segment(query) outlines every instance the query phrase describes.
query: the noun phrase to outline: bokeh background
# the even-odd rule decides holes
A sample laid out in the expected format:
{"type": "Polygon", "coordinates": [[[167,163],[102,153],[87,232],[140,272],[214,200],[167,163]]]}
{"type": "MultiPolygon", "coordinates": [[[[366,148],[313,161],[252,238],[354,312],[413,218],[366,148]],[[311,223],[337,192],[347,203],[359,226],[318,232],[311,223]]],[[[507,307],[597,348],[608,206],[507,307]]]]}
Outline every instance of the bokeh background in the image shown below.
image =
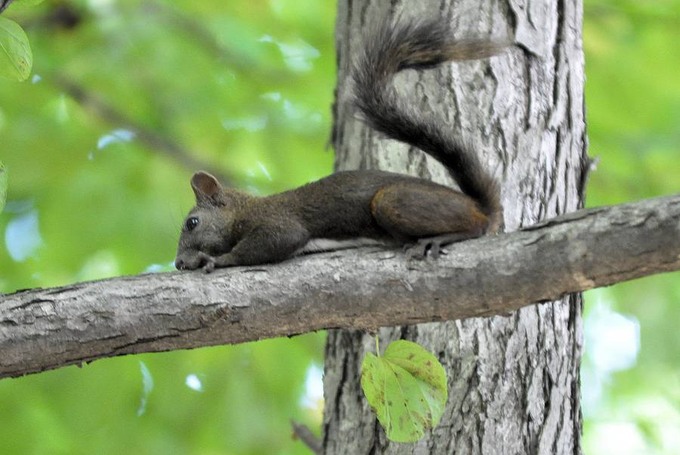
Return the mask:
{"type": "MultiPolygon", "coordinates": [[[[296,186],[331,173],[333,156],[328,147],[335,76],[334,31],[335,2],[312,0],[237,0],[231,1],[93,0],[47,1],[35,6],[18,0],[2,16],[19,22],[28,34],[34,54],[34,74],[24,83],[0,80],[0,158],[9,176],[8,203],[0,217],[0,293],[128,274],[170,270],[182,218],[193,203],[188,181],[195,168],[210,169],[231,184],[262,195],[296,186]]],[[[187,351],[116,358],[0,382],[0,454],[303,454],[307,449],[291,436],[290,419],[298,420],[318,431],[322,412],[321,379],[324,334],[318,333],[298,337],[187,351]]],[[[585,0],[586,98],[591,155],[600,160],[588,187],[588,206],[617,203],[680,192],[680,0],[585,0]]],[[[680,447],[680,277],[674,272],[586,293],[586,352],[583,364],[584,449],[590,454],[677,454],[680,447]]]]}

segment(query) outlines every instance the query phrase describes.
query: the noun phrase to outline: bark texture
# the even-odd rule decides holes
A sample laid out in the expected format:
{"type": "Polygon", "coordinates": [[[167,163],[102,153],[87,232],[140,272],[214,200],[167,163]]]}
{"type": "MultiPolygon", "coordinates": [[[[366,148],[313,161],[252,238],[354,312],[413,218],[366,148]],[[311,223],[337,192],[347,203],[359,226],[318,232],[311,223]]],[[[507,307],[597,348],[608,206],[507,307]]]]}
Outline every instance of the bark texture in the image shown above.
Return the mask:
{"type": "Polygon", "coordinates": [[[125,277],[48,289],[36,289],[0,297],[0,379],[122,354],[181,349],[291,335],[326,328],[347,328],[372,330],[380,326],[458,319],[474,316],[504,314],[533,302],[551,300],[571,292],[602,286],[655,273],[680,269],[680,195],[619,206],[578,211],[517,232],[448,246],[448,254],[435,261],[408,261],[401,252],[370,248],[302,257],[277,265],[254,268],[234,268],[206,275],[199,271],[125,277]]]}
{"type": "MultiPolygon", "coordinates": [[[[340,0],[337,19],[338,81],[333,140],[337,154],[337,168],[376,168],[405,171],[440,180],[442,173],[418,152],[379,137],[359,122],[349,105],[349,70],[366,32],[383,16],[437,16],[450,23],[456,36],[514,37],[517,48],[506,55],[487,60],[449,65],[433,71],[405,72],[395,82],[401,95],[424,110],[436,113],[451,131],[475,147],[502,183],[506,230],[510,231],[582,207],[584,184],[588,167],[583,106],[582,4],[580,0],[517,1],[469,0],[410,1],[340,0]]],[[[383,347],[392,339],[408,338],[424,345],[437,355],[448,371],[449,399],[441,424],[417,444],[392,444],[386,440],[359,389],[359,366],[365,352],[373,348],[371,337],[360,331],[331,331],[328,339],[325,370],[324,446],[326,453],[444,454],[495,453],[580,454],[581,420],[579,401],[579,368],[582,336],[580,295],[575,294],[544,305],[530,307],[503,317],[385,329],[379,331],[383,347]]],[[[472,282],[468,293],[487,294],[486,283],[472,282]]],[[[521,257],[504,265],[518,267],[521,257]]]]}

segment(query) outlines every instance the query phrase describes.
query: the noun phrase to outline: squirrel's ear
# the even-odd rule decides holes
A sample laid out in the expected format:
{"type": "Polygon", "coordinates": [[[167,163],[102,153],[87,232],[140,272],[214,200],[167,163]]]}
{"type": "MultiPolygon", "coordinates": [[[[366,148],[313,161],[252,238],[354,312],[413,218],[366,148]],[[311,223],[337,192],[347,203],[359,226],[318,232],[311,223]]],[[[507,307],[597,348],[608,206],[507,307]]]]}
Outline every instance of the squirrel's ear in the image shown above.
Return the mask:
{"type": "Polygon", "coordinates": [[[193,176],[191,180],[191,186],[195,195],[197,204],[205,203],[222,205],[222,187],[218,180],[213,176],[203,171],[198,171],[193,176]]]}

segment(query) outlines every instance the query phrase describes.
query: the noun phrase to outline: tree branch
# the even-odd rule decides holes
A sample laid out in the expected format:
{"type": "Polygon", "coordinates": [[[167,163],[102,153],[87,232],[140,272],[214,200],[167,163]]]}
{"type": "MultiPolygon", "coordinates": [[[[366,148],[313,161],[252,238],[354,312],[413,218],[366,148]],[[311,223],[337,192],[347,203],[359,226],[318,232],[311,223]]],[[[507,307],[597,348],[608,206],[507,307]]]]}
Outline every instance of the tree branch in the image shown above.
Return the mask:
{"type": "Polygon", "coordinates": [[[370,330],[380,327],[504,314],[535,302],[549,301],[571,293],[657,273],[680,269],[680,194],[631,204],[578,211],[514,233],[466,241],[448,248],[450,254],[435,261],[408,261],[400,251],[365,248],[308,256],[269,266],[231,268],[208,275],[198,272],[179,272],[123,277],[56,288],[24,291],[0,297],[0,377],[17,376],[118,355],[192,348],[298,334],[328,328],[348,328],[370,330]]]}

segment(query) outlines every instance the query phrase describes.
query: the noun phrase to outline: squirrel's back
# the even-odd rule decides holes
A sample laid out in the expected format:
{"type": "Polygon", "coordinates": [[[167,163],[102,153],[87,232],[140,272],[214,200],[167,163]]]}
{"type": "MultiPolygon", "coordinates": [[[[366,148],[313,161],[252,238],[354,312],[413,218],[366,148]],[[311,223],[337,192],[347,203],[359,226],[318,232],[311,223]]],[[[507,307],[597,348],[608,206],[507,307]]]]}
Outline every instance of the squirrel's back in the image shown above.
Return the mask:
{"type": "Polygon", "coordinates": [[[507,47],[507,44],[481,40],[453,40],[449,26],[439,21],[401,21],[396,23],[384,22],[367,42],[366,46],[355,67],[353,76],[356,106],[361,110],[370,126],[389,137],[421,149],[442,163],[456,181],[461,191],[476,201],[485,215],[489,217],[489,232],[499,229],[502,213],[498,183],[482,165],[476,154],[450,133],[442,123],[431,116],[425,116],[418,110],[400,100],[390,83],[393,76],[401,70],[411,68],[418,69],[429,68],[447,61],[485,58],[497,54],[507,47]]]}

